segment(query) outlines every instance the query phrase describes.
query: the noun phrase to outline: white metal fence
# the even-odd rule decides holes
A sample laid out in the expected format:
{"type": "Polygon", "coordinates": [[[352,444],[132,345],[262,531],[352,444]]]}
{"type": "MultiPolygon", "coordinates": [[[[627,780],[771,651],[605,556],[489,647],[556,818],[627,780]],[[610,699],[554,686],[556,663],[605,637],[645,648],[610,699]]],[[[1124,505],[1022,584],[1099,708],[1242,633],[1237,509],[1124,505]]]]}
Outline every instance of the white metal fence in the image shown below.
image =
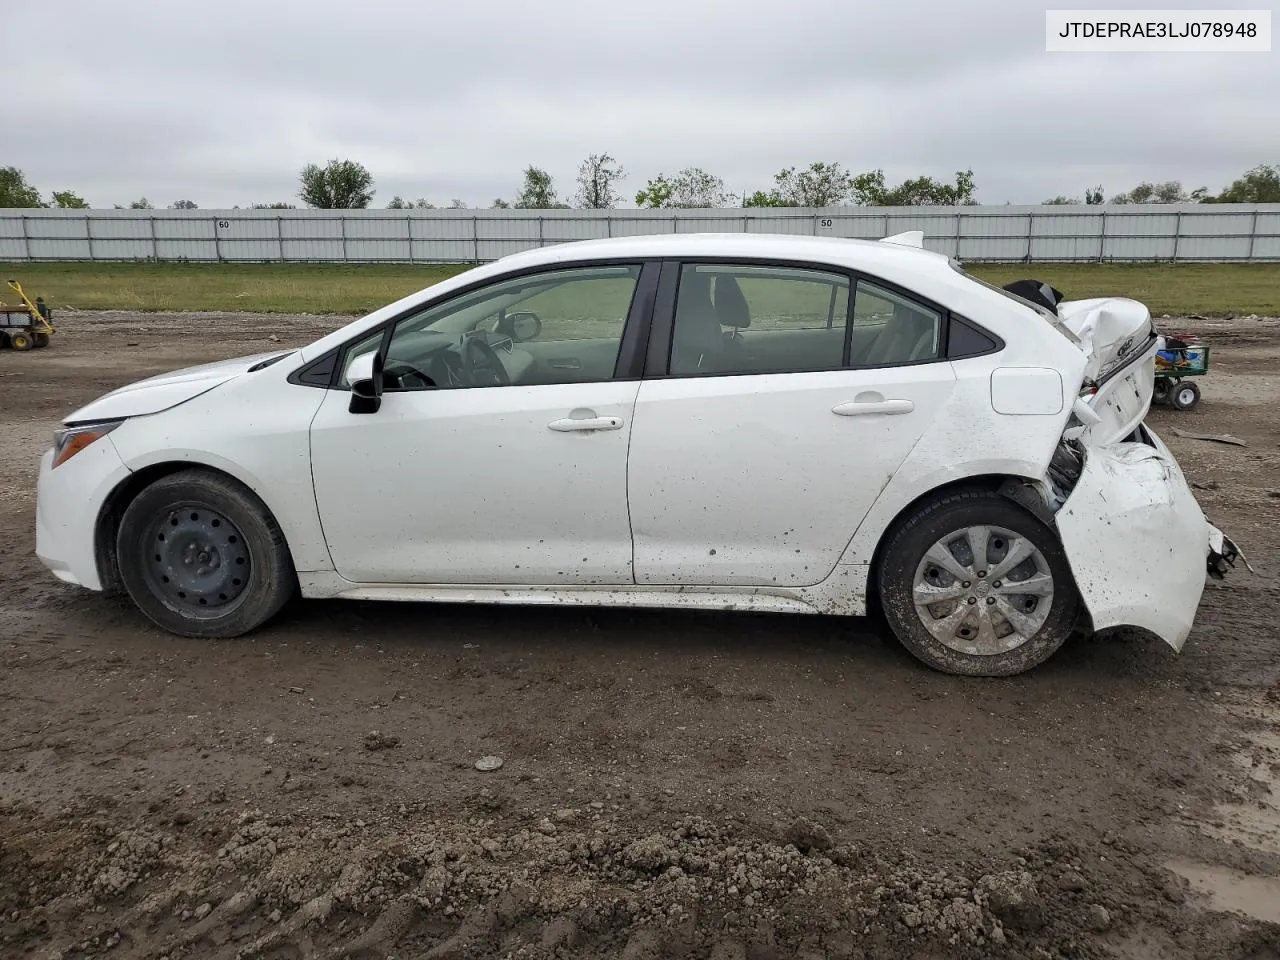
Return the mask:
{"type": "Polygon", "coordinates": [[[0,209],[0,261],[77,260],[416,262],[479,262],[554,243],[603,237],[692,232],[746,232],[876,238],[908,230],[924,230],[926,247],[970,261],[1280,261],[1280,204],[1115,206],[992,206],[902,208],[847,207],[823,209],[557,210],[165,210],[161,211],[0,209]]]}

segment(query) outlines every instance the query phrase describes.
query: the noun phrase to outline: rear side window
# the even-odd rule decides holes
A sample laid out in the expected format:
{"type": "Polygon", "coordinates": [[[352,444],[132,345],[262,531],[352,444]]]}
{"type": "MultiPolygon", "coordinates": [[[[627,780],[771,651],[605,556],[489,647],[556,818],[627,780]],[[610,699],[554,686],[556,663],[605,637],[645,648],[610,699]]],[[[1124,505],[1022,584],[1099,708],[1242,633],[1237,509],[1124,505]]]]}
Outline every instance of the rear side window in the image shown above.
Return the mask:
{"type": "Polygon", "coordinates": [[[672,336],[670,373],[683,376],[819,371],[842,368],[849,311],[849,279],[841,274],[801,268],[723,264],[686,264],[681,271],[672,336]]]}
{"type": "Polygon", "coordinates": [[[942,317],[940,313],[885,287],[860,279],[856,286],[850,354],[850,365],[856,367],[877,367],[934,360],[940,357],[942,331],[942,317]]]}

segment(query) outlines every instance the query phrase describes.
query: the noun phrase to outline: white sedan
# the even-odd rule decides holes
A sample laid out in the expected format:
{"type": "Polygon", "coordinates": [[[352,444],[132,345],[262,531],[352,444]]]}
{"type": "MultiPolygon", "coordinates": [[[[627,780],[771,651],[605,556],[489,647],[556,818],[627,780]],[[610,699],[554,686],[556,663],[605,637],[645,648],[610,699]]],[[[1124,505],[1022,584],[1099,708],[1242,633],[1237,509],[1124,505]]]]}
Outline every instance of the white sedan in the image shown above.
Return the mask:
{"type": "Polygon", "coordinates": [[[1152,396],[1157,337],[1146,307],[1125,298],[1060,303],[1052,288],[1023,285],[1024,297],[973,278],[950,258],[924,250],[919,232],[873,241],[751,235],[680,235],[572,243],[530,251],[473,269],[380,309],[299,350],[221,362],[151,378],[109,393],[68,417],[41,465],[36,552],[59,579],[95,590],[124,588],[147,617],[177,635],[236,637],[269,620],[295,592],[313,598],[650,606],[862,615],[875,603],[907,650],[932,667],[964,675],[1012,675],[1044,662],[1076,627],[1140,626],[1180,649],[1190,630],[1208,571],[1220,575],[1238,552],[1204,517],[1167,447],[1142,423],[1152,396]]]}

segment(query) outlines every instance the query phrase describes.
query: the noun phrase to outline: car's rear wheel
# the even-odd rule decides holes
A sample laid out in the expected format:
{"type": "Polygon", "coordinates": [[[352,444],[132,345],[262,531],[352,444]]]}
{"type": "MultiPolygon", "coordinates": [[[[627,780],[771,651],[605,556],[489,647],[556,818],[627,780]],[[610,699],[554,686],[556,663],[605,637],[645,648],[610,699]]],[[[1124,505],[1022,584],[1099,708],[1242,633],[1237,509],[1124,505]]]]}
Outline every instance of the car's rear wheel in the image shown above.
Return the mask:
{"type": "Polygon", "coordinates": [[[1043,522],[1012,501],[993,492],[975,490],[952,493],[918,508],[892,531],[879,566],[878,586],[885,619],[905,648],[923,662],[944,672],[973,676],[1008,676],[1028,670],[1047,660],[1069,636],[1078,619],[1079,601],[1070,568],[1058,537],[1043,522]]]}
{"type": "Polygon", "coordinates": [[[137,606],[158,625],[179,635],[203,637],[236,637],[253,629],[274,615],[296,590],[296,578],[283,534],[266,506],[249,490],[226,476],[200,470],[188,470],[163,477],[141,491],[123,512],[117,538],[117,556],[122,581],[137,606]]]}

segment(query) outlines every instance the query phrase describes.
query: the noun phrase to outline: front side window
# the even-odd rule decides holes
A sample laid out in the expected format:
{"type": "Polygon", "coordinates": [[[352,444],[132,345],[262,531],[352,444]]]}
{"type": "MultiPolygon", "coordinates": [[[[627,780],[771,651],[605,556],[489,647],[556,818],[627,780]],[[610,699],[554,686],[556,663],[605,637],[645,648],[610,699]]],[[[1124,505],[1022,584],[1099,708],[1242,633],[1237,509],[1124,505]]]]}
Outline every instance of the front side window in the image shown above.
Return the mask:
{"type": "Polygon", "coordinates": [[[845,275],[803,268],[720,264],[686,264],[681,271],[672,335],[670,373],[678,376],[816,371],[842,368],[849,309],[849,281],[845,275]]]}
{"type": "MultiPolygon", "coordinates": [[[[514,385],[537,385],[608,380],[613,377],[624,329],[641,270],[640,265],[604,265],[551,271],[505,280],[429,307],[396,323],[382,367],[385,390],[441,389],[514,385]]],[[[356,356],[379,349],[383,333],[377,332],[354,344],[345,355],[342,383],[349,386],[346,374],[356,356]]]]}

